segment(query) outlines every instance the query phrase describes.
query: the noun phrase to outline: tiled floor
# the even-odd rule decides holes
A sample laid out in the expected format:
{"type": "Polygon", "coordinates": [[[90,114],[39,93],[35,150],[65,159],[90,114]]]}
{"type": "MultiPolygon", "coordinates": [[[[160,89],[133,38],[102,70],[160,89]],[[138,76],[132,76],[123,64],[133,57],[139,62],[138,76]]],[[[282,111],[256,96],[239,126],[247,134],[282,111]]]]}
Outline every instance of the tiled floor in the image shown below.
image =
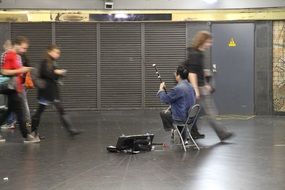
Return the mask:
{"type": "Polygon", "coordinates": [[[7,138],[7,142],[0,145],[0,190],[110,190],[127,190],[131,189],[138,190],[222,190],[285,190],[285,117],[277,117],[234,118],[225,119],[221,122],[237,135],[226,143],[221,144],[213,132],[202,119],[199,123],[202,132],[206,134],[206,138],[198,141],[199,145],[203,147],[200,151],[190,150],[185,154],[180,147],[170,145],[170,135],[162,130],[159,114],[159,110],[114,111],[71,113],[74,123],[85,132],[74,139],[70,138],[60,126],[56,113],[46,113],[41,124],[41,134],[47,138],[39,144],[23,144],[18,131],[3,131],[3,135],[7,138]],[[122,134],[138,134],[149,132],[155,134],[154,142],[165,142],[168,146],[164,147],[156,146],[154,151],[135,155],[106,152],[106,146],[116,144],[117,137],[122,134]]]}

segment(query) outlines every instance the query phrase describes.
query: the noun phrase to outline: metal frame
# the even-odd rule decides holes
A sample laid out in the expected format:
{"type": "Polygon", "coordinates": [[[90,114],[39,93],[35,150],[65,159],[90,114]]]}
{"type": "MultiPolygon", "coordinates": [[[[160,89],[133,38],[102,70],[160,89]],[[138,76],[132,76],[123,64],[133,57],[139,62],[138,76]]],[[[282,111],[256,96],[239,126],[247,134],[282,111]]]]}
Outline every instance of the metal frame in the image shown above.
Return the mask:
{"type": "Polygon", "coordinates": [[[195,104],[194,106],[190,107],[189,112],[188,110],[188,115],[187,119],[184,124],[182,124],[174,123],[173,125],[178,134],[183,148],[185,152],[187,151],[185,142],[182,136],[182,135],[185,129],[186,131],[186,132],[193,144],[197,149],[198,150],[200,150],[200,148],[196,142],[195,141],[190,132],[193,126],[197,121],[200,110],[201,109],[199,104],[195,104]],[[183,128],[181,132],[179,131],[178,126],[182,126],[183,128]],[[196,107],[197,109],[196,114],[195,111],[196,107]]]}

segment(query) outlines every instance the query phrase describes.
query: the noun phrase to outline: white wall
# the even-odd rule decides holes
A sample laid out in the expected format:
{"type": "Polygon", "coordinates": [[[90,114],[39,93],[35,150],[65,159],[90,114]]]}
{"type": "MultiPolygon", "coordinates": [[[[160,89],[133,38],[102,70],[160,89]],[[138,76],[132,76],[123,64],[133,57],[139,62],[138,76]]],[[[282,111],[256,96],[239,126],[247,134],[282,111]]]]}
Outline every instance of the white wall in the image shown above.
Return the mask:
{"type": "MultiPolygon", "coordinates": [[[[218,0],[218,2],[214,4],[208,4],[201,0],[114,0],[114,9],[121,10],[129,9],[134,10],[142,10],[147,9],[151,10],[158,9],[205,9],[223,9],[246,8],[255,8],[278,7],[285,7],[285,0],[218,0]]],[[[0,0],[0,8],[5,9],[75,9],[102,10],[104,6],[104,0],[0,0]]]]}

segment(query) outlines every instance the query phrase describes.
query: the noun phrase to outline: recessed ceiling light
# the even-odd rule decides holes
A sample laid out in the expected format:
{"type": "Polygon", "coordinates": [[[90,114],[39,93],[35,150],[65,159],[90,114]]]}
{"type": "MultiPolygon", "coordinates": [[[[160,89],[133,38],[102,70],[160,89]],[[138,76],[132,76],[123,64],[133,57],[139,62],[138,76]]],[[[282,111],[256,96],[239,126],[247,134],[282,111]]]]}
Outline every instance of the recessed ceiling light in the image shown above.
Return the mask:
{"type": "Polygon", "coordinates": [[[213,4],[217,2],[219,0],[202,0],[205,2],[209,4],[213,4]]]}

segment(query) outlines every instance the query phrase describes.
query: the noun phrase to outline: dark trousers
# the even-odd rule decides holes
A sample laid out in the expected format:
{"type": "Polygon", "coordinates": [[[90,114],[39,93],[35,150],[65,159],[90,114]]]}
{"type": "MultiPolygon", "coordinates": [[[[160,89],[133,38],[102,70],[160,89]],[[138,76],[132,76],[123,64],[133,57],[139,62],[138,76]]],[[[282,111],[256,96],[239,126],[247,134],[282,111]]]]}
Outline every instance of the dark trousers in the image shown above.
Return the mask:
{"type": "MultiPolygon", "coordinates": [[[[171,112],[170,111],[166,111],[164,110],[160,112],[160,116],[162,120],[163,126],[165,131],[172,131],[170,130],[175,128],[173,126],[174,120],[172,118],[171,112]]],[[[187,135],[186,130],[185,128],[183,132],[182,131],[183,127],[178,125],[177,127],[180,132],[182,132],[182,134],[181,134],[183,139],[185,140],[187,135]]]]}
{"type": "Polygon", "coordinates": [[[4,123],[10,114],[11,113],[15,113],[17,118],[18,123],[20,128],[21,133],[24,138],[27,138],[28,130],[26,126],[26,123],[24,115],[23,105],[23,101],[21,96],[15,91],[14,91],[6,94],[6,95],[8,99],[8,109],[6,113],[5,113],[1,123],[4,123]]]}
{"type": "Polygon", "coordinates": [[[220,122],[216,120],[216,116],[218,115],[218,111],[216,106],[212,95],[211,92],[204,87],[200,87],[200,91],[202,95],[199,101],[199,103],[202,107],[204,109],[206,116],[207,114],[207,119],[209,124],[213,129],[216,133],[218,137],[223,137],[224,135],[224,134],[228,133],[228,131],[220,122]]]}
{"type": "MultiPolygon", "coordinates": [[[[69,115],[66,115],[63,105],[62,106],[61,102],[53,102],[53,104],[55,107],[58,113],[59,113],[60,119],[62,123],[66,130],[67,129],[70,133],[70,131],[72,128],[72,124],[68,116],[69,115]]],[[[37,134],[38,130],[41,116],[45,110],[47,106],[42,104],[39,104],[36,113],[33,115],[32,120],[32,132],[36,132],[37,134]]]]}
{"type": "Polygon", "coordinates": [[[172,128],[173,130],[173,121],[172,116],[170,111],[162,110],[160,113],[160,115],[163,125],[165,131],[171,131],[172,128]]]}

